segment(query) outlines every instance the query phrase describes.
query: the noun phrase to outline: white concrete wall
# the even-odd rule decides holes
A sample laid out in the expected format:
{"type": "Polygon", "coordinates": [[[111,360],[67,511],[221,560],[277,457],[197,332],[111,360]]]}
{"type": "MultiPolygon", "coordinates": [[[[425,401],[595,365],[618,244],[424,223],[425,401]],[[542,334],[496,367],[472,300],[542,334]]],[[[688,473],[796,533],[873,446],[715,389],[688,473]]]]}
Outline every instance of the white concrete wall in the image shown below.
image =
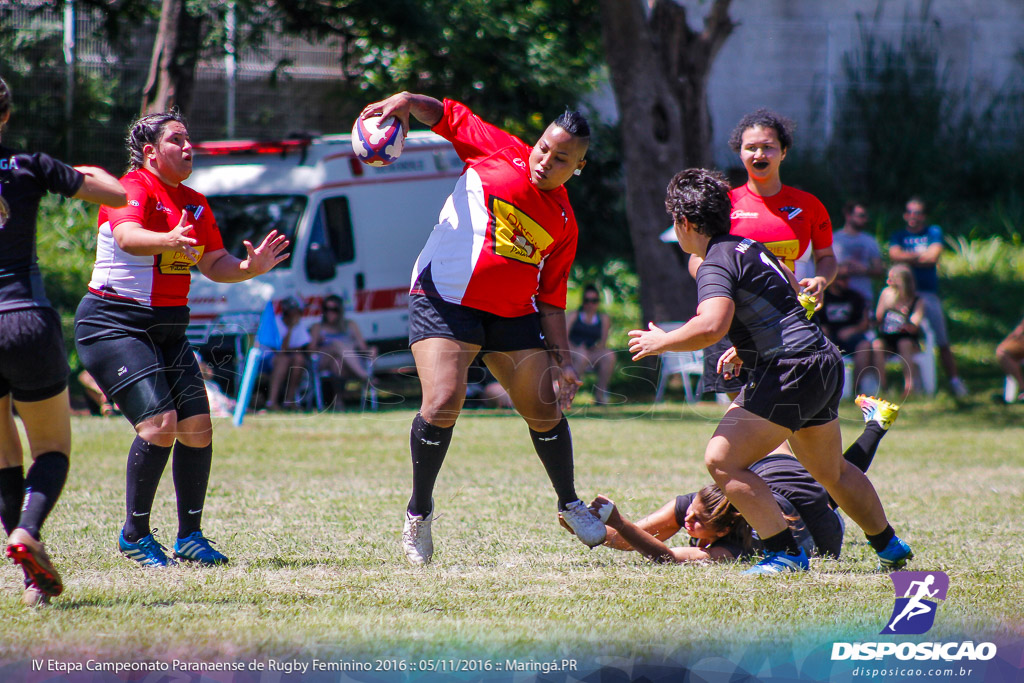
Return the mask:
{"type": "MultiPolygon", "coordinates": [[[[858,17],[898,44],[906,16],[918,21],[923,6],[930,7],[928,29],[935,32],[942,58],[948,61],[950,81],[957,89],[969,85],[978,102],[989,100],[994,92],[1009,87],[1018,92],[1024,90],[1024,64],[1014,61],[1024,50],[1024,0],[776,0],[733,0],[730,14],[739,25],[724,45],[712,68],[709,97],[714,126],[714,152],[717,163],[724,167],[737,163],[727,143],[732,128],[744,113],[765,105],[797,121],[796,149],[820,148],[830,137],[835,113],[836,88],[843,85],[842,55],[860,46],[858,17]]],[[[701,26],[703,5],[689,1],[693,28],[701,26]]]]}

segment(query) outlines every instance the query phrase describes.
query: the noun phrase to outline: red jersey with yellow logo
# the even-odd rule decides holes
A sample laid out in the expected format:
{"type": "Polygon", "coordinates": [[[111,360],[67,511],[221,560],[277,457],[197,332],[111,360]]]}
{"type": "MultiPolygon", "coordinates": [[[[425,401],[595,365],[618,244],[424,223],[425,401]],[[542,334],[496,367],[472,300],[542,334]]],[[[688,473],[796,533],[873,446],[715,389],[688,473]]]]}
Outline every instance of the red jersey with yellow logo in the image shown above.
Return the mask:
{"type": "Polygon", "coordinates": [[[815,250],[829,247],[832,243],[832,230],[829,215],[820,201],[809,193],[784,185],[780,192],[768,198],[752,193],[745,183],[729,192],[732,205],[730,233],[755,240],[762,243],[800,278],[813,276],[812,250],[807,249],[810,244],[815,250]]]}
{"type": "Polygon", "coordinates": [[[183,251],[167,252],[150,256],[134,256],[122,250],[114,239],[113,228],[124,222],[138,223],[148,230],[165,233],[177,226],[183,210],[189,213],[188,221],[194,229],[190,236],[197,240],[195,247],[201,257],[206,252],[222,249],[223,243],[216,221],[204,196],[182,184],[172,188],[146,169],[137,169],[127,174],[120,180],[127,193],[128,204],[120,208],[101,207],[98,222],[97,256],[88,290],[99,296],[132,300],[150,306],[187,306],[191,279],[190,270],[192,263],[183,251]]]}
{"type": "Polygon", "coordinates": [[[565,309],[568,274],[576,252],[578,229],[564,186],[548,191],[539,190],[530,181],[529,158],[531,147],[518,138],[480,119],[461,103],[445,99],[443,117],[433,130],[453,143],[455,150],[467,165],[441,211],[438,222],[417,259],[412,275],[411,294],[423,294],[508,318],[536,312],[536,301],[565,309]]]}

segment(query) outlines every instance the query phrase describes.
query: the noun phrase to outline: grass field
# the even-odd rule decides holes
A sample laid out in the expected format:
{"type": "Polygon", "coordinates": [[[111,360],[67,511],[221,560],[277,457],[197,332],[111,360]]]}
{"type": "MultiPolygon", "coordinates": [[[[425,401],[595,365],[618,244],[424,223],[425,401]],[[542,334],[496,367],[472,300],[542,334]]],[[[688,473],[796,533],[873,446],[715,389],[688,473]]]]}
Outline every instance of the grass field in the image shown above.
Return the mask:
{"type": "MultiPolygon", "coordinates": [[[[475,410],[462,417],[436,492],[435,563],[424,570],[408,567],[397,544],[409,485],[408,430],[412,412],[395,410],[369,414],[252,416],[241,430],[219,421],[204,529],[233,560],[227,568],[182,567],[144,571],[117,554],[115,541],[123,516],[124,459],[132,431],[123,419],[75,418],[73,467],[67,489],[44,531],[53,559],[65,576],[66,592],[47,610],[26,610],[20,606],[20,572],[10,563],[0,568],[0,663],[43,657],[132,659],[369,656],[588,656],[655,657],[677,649],[713,652],[728,643],[770,645],[841,638],[876,638],[893,605],[893,589],[858,530],[849,530],[842,561],[814,561],[810,574],[772,578],[742,577],[737,565],[656,567],[636,555],[602,548],[589,551],[556,525],[554,497],[518,416],[475,410]]],[[[910,405],[886,438],[871,473],[895,528],[913,544],[918,558],[909,569],[944,570],[950,577],[949,595],[928,638],[1020,639],[1024,634],[1019,588],[1024,584],[1024,452],[1024,408],[978,404],[958,410],[940,399],[910,405]]],[[[605,492],[633,519],[709,481],[701,456],[721,407],[672,403],[578,410],[571,420],[576,448],[578,490],[584,498],[605,492]]],[[[171,478],[167,471],[152,516],[159,540],[170,546],[176,526],[171,478]]],[[[844,440],[855,439],[863,422],[852,404],[844,409],[844,440]]]]}

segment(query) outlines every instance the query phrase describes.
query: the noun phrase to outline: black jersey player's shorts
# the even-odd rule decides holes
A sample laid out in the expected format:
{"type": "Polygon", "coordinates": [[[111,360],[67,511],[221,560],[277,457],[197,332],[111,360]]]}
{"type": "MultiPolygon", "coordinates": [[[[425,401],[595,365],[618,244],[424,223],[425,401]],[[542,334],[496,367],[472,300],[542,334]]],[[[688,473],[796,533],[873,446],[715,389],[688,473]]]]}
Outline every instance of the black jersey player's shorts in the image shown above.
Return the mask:
{"type": "Polygon", "coordinates": [[[411,295],[410,300],[409,337],[410,345],[418,341],[429,338],[445,338],[476,345],[481,347],[481,353],[494,352],[507,352],[531,349],[541,349],[545,347],[538,314],[534,313],[515,317],[504,317],[484,311],[448,302],[442,299],[423,295],[411,295]]]}
{"type": "Polygon", "coordinates": [[[78,351],[83,364],[106,395],[115,402],[127,419],[134,425],[152,416],[175,410],[178,420],[210,413],[209,401],[196,357],[185,335],[189,319],[188,306],[151,307],[128,301],[110,299],[88,294],[76,310],[75,334],[78,351]]]}
{"type": "Polygon", "coordinates": [[[10,393],[13,399],[22,402],[42,401],[58,395],[67,387],[69,369],[59,316],[52,308],[36,307],[0,313],[0,398],[10,393]]]}
{"type": "Polygon", "coordinates": [[[832,342],[826,341],[827,347],[822,350],[811,351],[795,357],[777,358],[761,363],[752,370],[735,403],[756,415],[793,431],[806,427],[825,424],[838,418],[838,410],[844,382],[844,371],[841,354],[832,342]]]}

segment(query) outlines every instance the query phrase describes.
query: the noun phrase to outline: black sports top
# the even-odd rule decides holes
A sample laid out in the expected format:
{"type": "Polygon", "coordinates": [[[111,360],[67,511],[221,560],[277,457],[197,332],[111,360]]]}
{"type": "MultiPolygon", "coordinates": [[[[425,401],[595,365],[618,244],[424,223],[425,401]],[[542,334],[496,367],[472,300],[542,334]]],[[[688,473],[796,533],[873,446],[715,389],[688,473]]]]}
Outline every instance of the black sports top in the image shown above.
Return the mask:
{"type": "Polygon", "coordinates": [[[747,238],[726,234],[711,239],[703,262],[697,271],[698,303],[717,297],[727,297],[735,302],[735,312],[728,334],[746,368],[753,369],[758,359],[767,360],[777,357],[793,357],[828,348],[828,343],[817,325],[810,322],[778,260],[760,243],[747,238]]]}
{"type": "Polygon", "coordinates": [[[85,179],[83,174],[71,167],[43,153],[30,154],[22,153],[0,145],[0,195],[9,207],[10,214],[5,224],[0,229],[0,312],[48,306],[37,261],[36,246],[36,227],[39,204],[45,193],[52,192],[70,197],[77,193],[85,179]]]}

